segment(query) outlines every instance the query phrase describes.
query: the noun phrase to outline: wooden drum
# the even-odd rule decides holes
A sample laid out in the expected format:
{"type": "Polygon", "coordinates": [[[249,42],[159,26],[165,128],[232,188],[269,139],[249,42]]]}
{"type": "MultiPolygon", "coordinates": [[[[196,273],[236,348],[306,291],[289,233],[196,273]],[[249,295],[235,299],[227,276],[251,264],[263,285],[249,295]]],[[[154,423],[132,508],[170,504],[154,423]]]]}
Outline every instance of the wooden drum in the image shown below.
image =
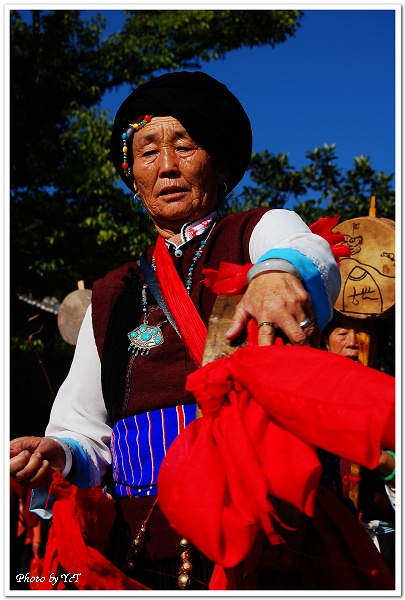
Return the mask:
{"type": "Polygon", "coordinates": [[[393,312],[395,303],[395,222],[388,219],[367,216],[345,221],[334,228],[335,232],[343,233],[345,238],[343,243],[350,247],[350,258],[342,258],[340,270],[342,278],[341,290],[335,305],[335,309],[348,316],[359,318],[377,318],[387,316],[393,312]]]}
{"type": "Polygon", "coordinates": [[[88,289],[80,288],[68,294],[60,305],[57,320],[59,331],[64,341],[72,345],[76,345],[79,331],[87,309],[91,302],[92,291],[88,289]]]}

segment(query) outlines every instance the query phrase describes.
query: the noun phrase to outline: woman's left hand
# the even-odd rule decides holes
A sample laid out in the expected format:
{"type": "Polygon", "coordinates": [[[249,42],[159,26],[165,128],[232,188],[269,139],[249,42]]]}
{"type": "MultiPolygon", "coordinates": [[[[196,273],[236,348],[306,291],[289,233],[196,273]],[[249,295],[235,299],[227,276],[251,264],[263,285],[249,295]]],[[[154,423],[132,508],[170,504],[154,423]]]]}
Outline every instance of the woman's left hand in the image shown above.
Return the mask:
{"type": "Polygon", "coordinates": [[[259,324],[258,345],[263,346],[275,344],[276,329],[280,329],[287,337],[292,345],[319,346],[320,334],[317,327],[311,299],[299,279],[290,273],[273,271],[263,273],[257,276],[252,280],[237,307],[229,329],[226,334],[227,339],[233,339],[239,336],[251,316],[259,324]],[[304,328],[300,327],[300,323],[304,322],[307,318],[311,319],[311,324],[304,328]]]}

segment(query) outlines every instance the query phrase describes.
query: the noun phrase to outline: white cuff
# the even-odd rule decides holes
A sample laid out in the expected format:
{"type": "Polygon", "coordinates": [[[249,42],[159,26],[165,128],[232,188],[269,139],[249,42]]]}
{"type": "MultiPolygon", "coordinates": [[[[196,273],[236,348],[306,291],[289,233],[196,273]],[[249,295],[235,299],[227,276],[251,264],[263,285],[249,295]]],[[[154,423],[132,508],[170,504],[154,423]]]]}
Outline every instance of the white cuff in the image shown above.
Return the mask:
{"type": "Polygon", "coordinates": [[[61,474],[65,478],[69,473],[72,467],[73,462],[72,453],[73,452],[69,445],[63,440],[59,438],[52,436],[44,436],[48,439],[51,439],[57,442],[61,445],[65,452],[66,457],[66,461],[65,466],[61,474]]]}
{"type": "Polygon", "coordinates": [[[302,281],[302,277],[300,271],[293,265],[289,261],[282,259],[268,259],[261,262],[257,263],[248,271],[247,276],[248,283],[250,283],[253,278],[258,275],[265,272],[278,271],[287,272],[293,275],[302,281]]]}

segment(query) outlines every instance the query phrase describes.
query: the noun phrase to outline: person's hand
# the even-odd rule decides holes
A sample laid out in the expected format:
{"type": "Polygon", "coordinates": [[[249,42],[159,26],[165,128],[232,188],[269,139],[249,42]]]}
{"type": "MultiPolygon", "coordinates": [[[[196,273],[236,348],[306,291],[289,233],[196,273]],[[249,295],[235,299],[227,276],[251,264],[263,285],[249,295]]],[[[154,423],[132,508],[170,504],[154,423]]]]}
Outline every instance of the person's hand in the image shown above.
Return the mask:
{"type": "Polygon", "coordinates": [[[319,346],[320,334],[316,325],[315,316],[310,297],[298,278],[289,273],[274,271],[263,273],[255,277],[250,283],[247,290],[238,305],[226,335],[226,339],[233,339],[239,336],[251,316],[259,324],[258,341],[259,346],[271,345],[275,343],[276,330],[280,329],[286,336],[292,345],[319,346]],[[304,322],[308,317],[312,322],[305,328],[300,327],[300,323],[304,322]]]}
{"type": "Polygon", "coordinates": [[[385,450],[381,450],[380,458],[379,463],[376,468],[377,473],[383,477],[389,476],[394,470],[396,465],[395,462],[395,458],[385,450]]]}
{"type": "Polygon", "coordinates": [[[50,474],[51,468],[55,469],[62,473],[66,461],[64,448],[53,439],[31,436],[15,438],[10,443],[10,474],[17,482],[25,487],[34,488],[38,487],[46,476],[50,474]]]}

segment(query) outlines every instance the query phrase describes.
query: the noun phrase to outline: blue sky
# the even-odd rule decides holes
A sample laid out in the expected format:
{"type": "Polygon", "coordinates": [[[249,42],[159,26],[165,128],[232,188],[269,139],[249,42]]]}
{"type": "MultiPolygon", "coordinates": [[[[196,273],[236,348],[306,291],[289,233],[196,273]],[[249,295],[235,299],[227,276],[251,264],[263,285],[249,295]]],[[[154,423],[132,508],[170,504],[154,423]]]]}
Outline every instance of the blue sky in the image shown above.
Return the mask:
{"type": "MultiPolygon", "coordinates": [[[[337,166],[345,171],[352,168],[354,157],[363,154],[369,157],[373,168],[390,174],[395,172],[395,14],[394,5],[365,5],[352,9],[347,4],[337,8],[307,9],[300,6],[305,13],[295,37],[273,48],[267,47],[248,48],[230,52],[225,59],[202,64],[202,70],[226,84],[242,103],[251,120],[253,132],[254,151],[267,150],[273,154],[290,153],[290,164],[299,169],[307,163],[306,152],[324,144],[336,144],[337,166]]],[[[102,108],[108,108],[113,115],[130,89],[106,94],[102,108]]],[[[108,17],[108,33],[118,29],[123,21],[123,10],[102,10],[108,17]]]]}
{"type": "MultiPolygon", "coordinates": [[[[299,8],[305,12],[295,37],[273,48],[268,46],[245,48],[228,53],[224,59],[201,64],[201,70],[222,81],[239,98],[251,120],[254,151],[268,150],[272,154],[289,153],[291,165],[299,169],[308,163],[305,153],[325,144],[336,144],[337,166],[344,171],[353,168],[354,157],[365,153],[375,171],[395,174],[396,148],[395,130],[399,131],[400,123],[395,123],[396,79],[396,58],[400,59],[398,39],[396,57],[395,21],[400,19],[400,5],[366,4],[298,4],[292,8],[299,8]]],[[[96,4],[70,7],[84,10],[82,16],[93,16],[97,11],[107,16],[106,35],[120,29],[125,20],[124,7],[137,9],[157,8],[143,3],[127,5],[117,11],[109,5],[96,4]]],[[[106,93],[101,106],[114,116],[121,103],[132,89],[128,84],[115,91],[106,93]]],[[[235,190],[250,182],[246,176],[235,190]]],[[[26,8],[27,19],[31,20],[29,3],[26,8]]]]}

